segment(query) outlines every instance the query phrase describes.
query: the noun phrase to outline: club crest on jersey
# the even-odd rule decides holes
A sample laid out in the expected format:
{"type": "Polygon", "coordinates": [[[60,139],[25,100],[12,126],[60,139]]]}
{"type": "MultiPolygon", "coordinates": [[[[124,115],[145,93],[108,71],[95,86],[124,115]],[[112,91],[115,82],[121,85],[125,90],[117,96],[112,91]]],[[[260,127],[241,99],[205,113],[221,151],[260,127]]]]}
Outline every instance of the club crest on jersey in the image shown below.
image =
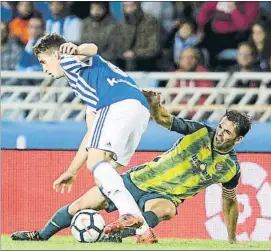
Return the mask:
{"type": "Polygon", "coordinates": [[[218,171],[222,170],[223,166],[223,163],[220,162],[216,164],[215,169],[218,171]]]}
{"type": "Polygon", "coordinates": [[[206,170],[207,165],[204,163],[200,164],[199,166],[202,171],[206,170]]]}

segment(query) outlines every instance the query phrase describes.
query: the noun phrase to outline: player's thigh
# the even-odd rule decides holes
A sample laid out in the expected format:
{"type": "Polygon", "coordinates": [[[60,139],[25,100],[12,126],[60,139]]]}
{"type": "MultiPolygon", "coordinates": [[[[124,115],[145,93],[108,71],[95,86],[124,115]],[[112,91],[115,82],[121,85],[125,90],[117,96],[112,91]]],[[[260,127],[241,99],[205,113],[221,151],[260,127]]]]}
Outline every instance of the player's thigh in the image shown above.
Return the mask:
{"type": "Polygon", "coordinates": [[[104,152],[108,152],[111,158],[122,165],[127,165],[137,146],[143,133],[147,127],[149,119],[149,112],[138,100],[124,100],[103,108],[99,110],[95,118],[88,142],[87,147],[89,152],[88,157],[88,169],[92,164],[92,166],[99,161],[104,160],[104,152]]]}
{"type": "Polygon", "coordinates": [[[125,100],[112,105],[108,118],[109,123],[105,124],[104,131],[104,137],[101,137],[101,147],[115,153],[114,158],[118,163],[124,166],[128,164],[138,145],[143,134],[147,127],[150,115],[148,110],[137,100],[125,100]]]}
{"type": "Polygon", "coordinates": [[[124,164],[122,165],[127,165],[135,152],[135,151],[138,146],[143,134],[145,131],[147,127],[149,121],[150,115],[149,111],[139,102],[138,102],[134,104],[135,108],[134,112],[133,110],[133,116],[129,119],[131,120],[130,125],[130,129],[129,136],[126,137],[126,142],[123,142],[124,146],[122,147],[122,151],[119,152],[118,161],[118,162],[124,164]]]}
{"type": "Polygon", "coordinates": [[[175,204],[170,200],[165,198],[156,198],[148,200],[145,203],[144,209],[145,213],[147,211],[151,211],[155,213],[161,222],[163,220],[168,220],[174,217],[176,214],[177,213],[175,204]]]}
{"type": "Polygon", "coordinates": [[[110,152],[104,150],[91,148],[89,150],[88,148],[87,164],[87,168],[90,170],[92,170],[96,165],[97,164],[101,161],[106,161],[112,164],[113,154],[114,153],[110,152]]]}
{"type": "Polygon", "coordinates": [[[106,201],[104,196],[101,192],[97,186],[95,186],[89,190],[83,195],[72,203],[69,207],[69,209],[68,209],[70,214],[73,215],[80,210],[87,209],[93,209],[98,211],[99,210],[105,209],[108,205],[107,201],[106,201]]]}
{"type": "Polygon", "coordinates": [[[106,149],[99,147],[100,138],[102,133],[105,122],[108,115],[109,109],[111,107],[104,107],[98,111],[94,119],[90,133],[87,143],[86,147],[88,151],[87,163],[87,167],[88,169],[92,169],[97,163],[104,160],[110,162],[112,158],[114,153],[109,151],[106,151],[106,149]]]}

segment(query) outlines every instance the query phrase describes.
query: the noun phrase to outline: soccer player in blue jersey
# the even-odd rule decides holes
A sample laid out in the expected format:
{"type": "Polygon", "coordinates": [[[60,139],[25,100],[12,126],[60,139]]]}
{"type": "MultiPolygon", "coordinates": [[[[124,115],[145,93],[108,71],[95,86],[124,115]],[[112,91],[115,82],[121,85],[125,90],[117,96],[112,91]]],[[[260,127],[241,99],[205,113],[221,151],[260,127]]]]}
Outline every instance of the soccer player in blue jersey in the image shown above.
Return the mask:
{"type": "MultiPolygon", "coordinates": [[[[97,185],[101,187],[104,194],[111,199],[119,210],[120,218],[116,221],[106,226],[104,232],[109,233],[127,228],[148,228],[147,224],[138,206],[130,193],[124,185],[123,181],[117,171],[120,167],[128,164],[138,145],[142,135],[146,128],[150,117],[148,102],[143,94],[136,85],[135,81],[124,72],[114,65],[107,61],[97,54],[98,48],[94,43],[82,44],[78,46],[72,43],[66,41],[63,37],[56,33],[51,33],[44,35],[40,40],[33,48],[33,52],[37,57],[42,66],[44,71],[56,79],[66,76],[70,86],[75,94],[80,97],[86,105],[86,115],[87,131],[76,155],[72,161],[69,167],[53,184],[54,189],[63,193],[66,191],[70,192],[72,184],[79,170],[86,161],[87,167],[93,174],[97,185]]],[[[69,217],[69,206],[63,208],[61,217],[69,217]]]]}

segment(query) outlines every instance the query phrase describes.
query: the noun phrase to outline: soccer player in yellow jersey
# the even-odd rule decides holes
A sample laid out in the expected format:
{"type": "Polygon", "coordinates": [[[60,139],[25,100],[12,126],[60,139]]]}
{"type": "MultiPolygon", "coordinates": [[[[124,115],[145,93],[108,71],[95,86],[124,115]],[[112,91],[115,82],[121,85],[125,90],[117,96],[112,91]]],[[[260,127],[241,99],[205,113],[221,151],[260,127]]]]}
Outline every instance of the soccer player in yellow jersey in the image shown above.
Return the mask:
{"type": "MultiPolygon", "coordinates": [[[[251,120],[246,114],[233,110],[228,110],[216,129],[194,121],[186,120],[172,116],[160,103],[160,99],[159,95],[153,92],[144,92],[150,105],[152,116],[156,122],[172,131],[185,135],[177,141],[171,149],[149,162],[133,168],[122,175],[123,182],[140,207],[149,226],[153,228],[161,221],[170,219],[176,215],[176,207],[185,200],[192,197],[209,186],[216,183],[222,183],[223,209],[227,226],[229,243],[236,243],[236,227],[238,215],[238,205],[236,197],[236,188],[240,175],[240,169],[236,155],[233,148],[235,144],[241,143],[244,137],[251,128],[251,120]]],[[[94,187],[69,206],[65,215],[60,209],[41,231],[16,232],[10,237],[15,240],[47,240],[55,233],[64,228],[69,226],[73,215],[80,210],[90,208],[97,210],[105,209],[109,212],[116,210],[115,206],[103,193],[103,188],[94,187]]],[[[123,235],[138,234],[137,242],[142,243],[154,243],[158,241],[152,229],[138,229],[137,233],[128,230],[124,231],[123,235]]],[[[117,225],[114,231],[119,230],[117,225]]],[[[122,230],[122,225],[118,227],[122,230]]]]}

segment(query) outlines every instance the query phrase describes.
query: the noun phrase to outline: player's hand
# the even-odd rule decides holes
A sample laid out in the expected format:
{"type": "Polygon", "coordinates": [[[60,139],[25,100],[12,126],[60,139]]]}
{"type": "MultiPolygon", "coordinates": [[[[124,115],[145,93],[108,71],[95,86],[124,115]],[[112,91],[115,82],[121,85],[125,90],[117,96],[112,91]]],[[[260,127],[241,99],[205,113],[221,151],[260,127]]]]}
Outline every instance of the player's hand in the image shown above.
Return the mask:
{"type": "Polygon", "coordinates": [[[62,44],[59,49],[59,52],[62,54],[74,55],[77,54],[78,46],[70,42],[68,42],[63,44],[62,44]]]}
{"type": "Polygon", "coordinates": [[[152,91],[146,91],[144,90],[142,91],[144,95],[147,99],[149,104],[151,105],[149,106],[156,106],[160,104],[160,94],[152,91]]]}
{"type": "Polygon", "coordinates": [[[74,173],[67,171],[63,173],[59,178],[55,180],[53,184],[53,188],[56,192],[61,191],[61,195],[62,194],[67,190],[69,194],[71,192],[72,184],[76,177],[76,175],[74,173]]]}

